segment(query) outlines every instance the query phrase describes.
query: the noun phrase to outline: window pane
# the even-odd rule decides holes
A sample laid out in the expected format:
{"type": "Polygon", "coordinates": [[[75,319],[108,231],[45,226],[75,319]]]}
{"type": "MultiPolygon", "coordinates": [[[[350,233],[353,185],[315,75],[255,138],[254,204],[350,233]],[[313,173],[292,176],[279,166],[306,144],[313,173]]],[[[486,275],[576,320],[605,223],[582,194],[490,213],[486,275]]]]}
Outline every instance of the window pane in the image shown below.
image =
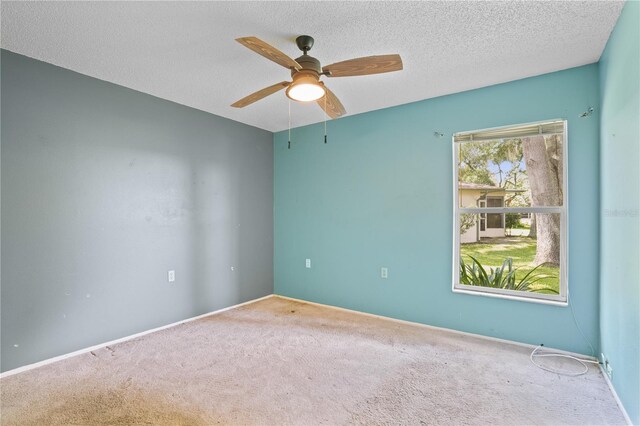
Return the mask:
{"type": "MultiPolygon", "coordinates": [[[[501,229],[505,226],[503,220],[504,214],[487,214],[487,228],[501,229]]],[[[489,207],[503,207],[504,201],[503,197],[488,196],[486,206],[489,207]]]]}
{"type": "Polygon", "coordinates": [[[459,205],[464,208],[487,207],[497,207],[491,204],[491,198],[498,199],[503,207],[522,207],[563,206],[563,133],[558,134],[542,135],[501,140],[468,142],[458,142],[459,155],[458,160],[458,177],[459,205]],[[481,205],[481,200],[487,200],[486,205],[481,205]]]}
{"type": "Polygon", "coordinates": [[[487,214],[487,228],[500,229],[504,228],[503,227],[503,214],[487,214]]]}
{"type": "Polygon", "coordinates": [[[561,241],[560,214],[532,214],[530,218],[524,217],[519,213],[508,213],[500,216],[506,226],[498,228],[491,228],[491,214],[486,215],[487,226],[485,230],[481,229],[482,214],[460,214],[460,284],[551,294],[560,294],[560,253],[561,241]]]}
{"type": "Polygon", "coordinates": [[[503,201],[504,201],[503,197],[498,197],[490,196],[492,197],[487,197],[487,207],[503,207],[503,201]]]}

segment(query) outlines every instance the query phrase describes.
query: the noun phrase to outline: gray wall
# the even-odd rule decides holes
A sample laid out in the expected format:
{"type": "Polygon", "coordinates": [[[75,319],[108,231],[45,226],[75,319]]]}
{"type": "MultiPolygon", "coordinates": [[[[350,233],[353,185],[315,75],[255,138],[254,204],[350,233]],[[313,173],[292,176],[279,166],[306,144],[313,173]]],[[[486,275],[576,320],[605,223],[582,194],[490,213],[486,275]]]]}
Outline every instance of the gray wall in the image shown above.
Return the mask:
{"type": "Polygon", "coordinates": [[[273,293],[273,153],[271,133],[92,78],[3,50],[1,60],[1,219],[2,235],[1,282],[1,371],[6,370],[273,293]],[[176,270],[176,283],[167,283],[167,270],[176,270]]]}

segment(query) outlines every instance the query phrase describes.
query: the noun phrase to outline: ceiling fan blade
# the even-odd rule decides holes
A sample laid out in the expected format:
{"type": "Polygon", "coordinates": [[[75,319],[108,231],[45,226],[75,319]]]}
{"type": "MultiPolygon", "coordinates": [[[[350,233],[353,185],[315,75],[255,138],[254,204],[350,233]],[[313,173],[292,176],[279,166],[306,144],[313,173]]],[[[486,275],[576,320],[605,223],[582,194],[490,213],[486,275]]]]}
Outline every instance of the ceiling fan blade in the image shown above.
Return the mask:
{"type": "Polygon", "coordinates": [[[235,40],[246,47],[270,60],[279,64],[284,67],[289,69],[293,68],[298,70],[302,68],[297,62],[279,50],[256,37],[242,37],[235,40]]]}
{"type": "Polygon", "coordinates": [[[273,94],[285,88],[291,84],[290,82],[284,81],[262,89],[247,96],[232,104],[231,107],[241,108],[245,107],[272,94],[273,94]]]}
{"type": "Polygon", "coordinates": [[[327,115],[333,119],[338,118],[346,114],[346,110],[342,104],[333,92],[331,92],[325,85],[325,96],[321,98],[316,101],[319,106],[324,110],[327,115]]]}
{"type": "Polygon", "coordinates": [[[400,55],[396,54],[390,55],[381,55],[357,58],[328,65],[322,68],[323,72],[328,72],[328,77],[339,77],[367,75],[398,71],[404,69],[400,55]]]}

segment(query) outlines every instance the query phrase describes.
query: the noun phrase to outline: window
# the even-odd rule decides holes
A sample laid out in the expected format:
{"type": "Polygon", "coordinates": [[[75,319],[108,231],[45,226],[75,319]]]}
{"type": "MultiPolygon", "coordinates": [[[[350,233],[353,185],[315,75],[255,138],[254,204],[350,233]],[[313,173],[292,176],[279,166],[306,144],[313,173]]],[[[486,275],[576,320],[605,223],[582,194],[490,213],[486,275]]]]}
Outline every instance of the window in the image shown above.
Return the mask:
{"type": "Polygon", "coordinates": [[[566,120],[551,121],[454,134],[454,240],[453,291],[565,305],[567,301],[567,220],[566,216],[567,192],[566,148],[567,143],[566,120]]]}

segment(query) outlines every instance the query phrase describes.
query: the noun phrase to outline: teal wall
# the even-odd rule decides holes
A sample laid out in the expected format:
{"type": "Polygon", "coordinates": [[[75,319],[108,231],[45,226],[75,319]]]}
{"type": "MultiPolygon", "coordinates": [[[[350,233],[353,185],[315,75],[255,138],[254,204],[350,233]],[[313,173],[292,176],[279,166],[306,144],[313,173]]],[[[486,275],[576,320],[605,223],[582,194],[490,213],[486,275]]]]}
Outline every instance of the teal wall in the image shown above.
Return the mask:
{"type": "Polygon", "coordinates": [[[590,354],[589,346],[577,330],[569,308],[456,293],[452,293],[452,133],[462,131],[558,118],[567,118],[569,135],[569,281],[571,302],[580,326],[597,350],[599,341],[598,264],[599,232],[599,122],[597,116],[578,118],[589,106],[599,107],[598,66],[594,64],[550,74],[339,119],[328,123],[329,143],[324,145],[322,124],[292,129],[292,149],[287,150],[287,131],[274,134],[274,262],[275,290],[277,294],[463,331],[590,354]],[[381,266],[389,267],[389,279],[383,280],[379,275],[381,266]],[[305,258],[312,258],[312,269],[305,269],[305,258]],[[440,138],[433,135],[436,130],[446,135],[440,138]]]}
{"type": "Polygon", "coordinates": [[[600,64],[601,118],[601,272],[601,315],[600,324],[602,353],[607,357],[613,370],[612,382],[629,415],[634,423],[640,424],[640,217],[640,32],[640,2],[627,2],[603,54],[600,64]]]}

